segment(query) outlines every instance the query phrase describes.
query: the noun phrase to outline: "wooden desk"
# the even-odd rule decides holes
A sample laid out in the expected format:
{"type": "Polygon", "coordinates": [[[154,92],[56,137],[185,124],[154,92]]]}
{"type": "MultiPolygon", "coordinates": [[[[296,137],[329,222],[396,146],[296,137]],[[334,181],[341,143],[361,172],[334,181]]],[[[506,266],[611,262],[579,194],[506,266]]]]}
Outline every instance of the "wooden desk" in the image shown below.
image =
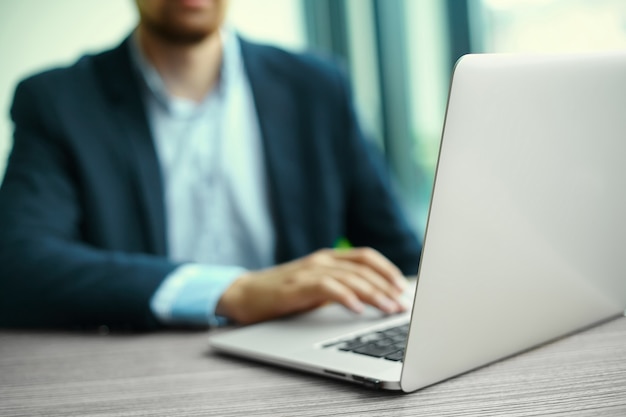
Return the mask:
{"type": "Polygon", "coordinates": [[[171,332],[135,335],[107,335],[59,332],[0,331],[0,416],[68,415],[87,416],[151,415],[174,416],[338,416],[356,415],[389,416],[511,416],[547,415],[580,416],[626,416],[626,318],[620,318],[595,328],[412,394],[393,393],[369,390],[355,385],[213,354],[207,349],[207,332],[171,332]]]}

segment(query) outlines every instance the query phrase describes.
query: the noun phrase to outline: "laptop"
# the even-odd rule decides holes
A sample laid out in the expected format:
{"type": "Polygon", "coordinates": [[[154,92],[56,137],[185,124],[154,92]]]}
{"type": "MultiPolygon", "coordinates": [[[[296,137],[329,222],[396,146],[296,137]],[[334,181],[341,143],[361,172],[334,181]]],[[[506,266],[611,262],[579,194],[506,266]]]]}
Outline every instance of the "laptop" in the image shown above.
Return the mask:
{"type": "Polygon", "coordinates": [[[411,311],[398,315],[385,315],[372,308],[358,316],[337,305],[329,305],[309,313],[210,335],[210,344],[215,351],[284,366],[378,388],[412,392],[624,314],[626,306],[626,64],[626,52],[578,54],[480,54],[463,56],[457,63],[452,79],[431,203],[418,275],[408,299],[413,302],[411,311]]]}

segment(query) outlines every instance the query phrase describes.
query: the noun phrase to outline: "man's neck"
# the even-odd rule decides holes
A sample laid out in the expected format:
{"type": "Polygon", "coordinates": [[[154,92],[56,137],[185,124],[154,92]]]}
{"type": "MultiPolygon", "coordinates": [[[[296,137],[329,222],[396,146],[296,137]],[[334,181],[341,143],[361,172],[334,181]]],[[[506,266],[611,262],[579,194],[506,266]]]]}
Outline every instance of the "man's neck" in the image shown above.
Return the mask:
{"type": "Polygon", "coordinates": [[[222,40],[219,31],[209,36],[199,43],[191,45],[182,45],[169,42],[154,35],[140,25],[138,28],[139,44],[144,54],[160,75],[164,82],[169,94],[176,97],[184,98],[200,102],[215,86],[218,82],[222,60],[222,40]]]}

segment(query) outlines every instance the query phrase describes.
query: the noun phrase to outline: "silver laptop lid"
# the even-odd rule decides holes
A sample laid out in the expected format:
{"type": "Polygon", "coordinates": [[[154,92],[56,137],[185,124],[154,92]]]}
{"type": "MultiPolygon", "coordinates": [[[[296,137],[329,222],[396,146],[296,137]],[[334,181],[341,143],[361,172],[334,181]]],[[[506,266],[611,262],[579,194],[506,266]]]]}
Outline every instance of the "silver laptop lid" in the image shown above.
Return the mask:
{"type": "Polygon", "coordinates": [[[412,391],[574,331],[623,312],[626,305],[626,65],[626,53],[564,55],[468,55],[458,62],[453,78],[419,276],[409,340],[401,382],[402,390],[412,391]]]}

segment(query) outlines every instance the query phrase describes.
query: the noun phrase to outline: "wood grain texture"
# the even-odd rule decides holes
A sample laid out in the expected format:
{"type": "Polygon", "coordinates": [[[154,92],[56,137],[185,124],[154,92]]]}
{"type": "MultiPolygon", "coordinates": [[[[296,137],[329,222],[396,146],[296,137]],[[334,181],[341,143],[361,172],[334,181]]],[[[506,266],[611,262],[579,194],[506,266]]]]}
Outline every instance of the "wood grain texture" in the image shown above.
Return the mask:
{"type": "Polygon", "coordinates": [[[376,391],[350,384],[214,354],[207,348],[207,332],[172,332],[132,335],[107,335],[59,332],[0,331],[0,416],[354,416],[604,416],[626,416],[626,318],[621,318],[534,350],[411,394],[376,391]]]}

